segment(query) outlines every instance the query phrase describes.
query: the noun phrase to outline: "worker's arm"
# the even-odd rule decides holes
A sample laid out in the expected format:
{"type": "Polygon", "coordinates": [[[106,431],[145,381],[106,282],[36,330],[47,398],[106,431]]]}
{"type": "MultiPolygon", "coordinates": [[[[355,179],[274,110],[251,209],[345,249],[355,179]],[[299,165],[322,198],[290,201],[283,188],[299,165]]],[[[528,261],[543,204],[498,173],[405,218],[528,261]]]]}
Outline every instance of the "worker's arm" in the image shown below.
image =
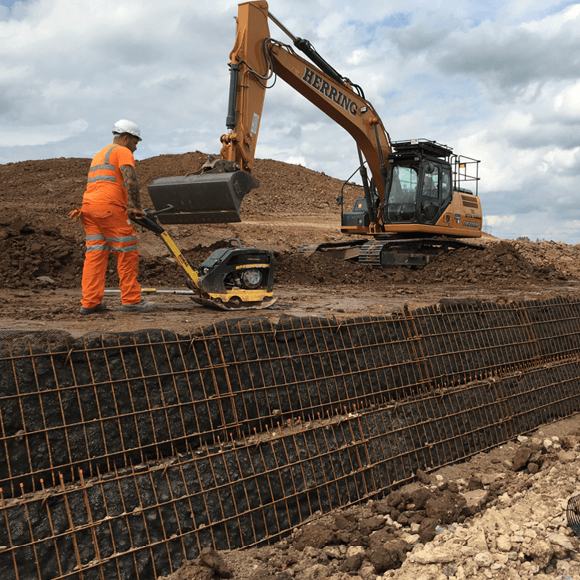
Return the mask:
{"type": "Polygon", "coordinates": [[[141,204],[139,187],[136,172],[134,167],[130,165],[123,165],[120,169],[124,179],[123,184],[127,191],[128,195],[128,211],[134,215],[146,215],[141,204]]]}

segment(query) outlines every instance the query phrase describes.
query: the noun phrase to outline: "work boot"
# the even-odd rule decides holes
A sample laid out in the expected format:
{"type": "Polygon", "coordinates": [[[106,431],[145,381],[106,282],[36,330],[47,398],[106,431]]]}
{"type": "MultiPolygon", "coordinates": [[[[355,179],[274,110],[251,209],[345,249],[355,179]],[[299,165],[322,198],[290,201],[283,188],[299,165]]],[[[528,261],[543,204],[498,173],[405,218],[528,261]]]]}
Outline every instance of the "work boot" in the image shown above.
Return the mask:
{"type": "Polygon", "coordinates": [[[107,310],[107,305],[103,302],[92,308],[86,308],[81,306],[80,310],[80,314],[83,315],[87,315],[95,313],[102,312],[107,310]]]}
{"type": "Polygon", "coordinates": [[[126,312],[141,313],[146,313],[155,311],[157,307],[156,303],[152,303],[142,300],[139,303],[132,304],[127,305],[123,304],[121,309],[126,312]]]}

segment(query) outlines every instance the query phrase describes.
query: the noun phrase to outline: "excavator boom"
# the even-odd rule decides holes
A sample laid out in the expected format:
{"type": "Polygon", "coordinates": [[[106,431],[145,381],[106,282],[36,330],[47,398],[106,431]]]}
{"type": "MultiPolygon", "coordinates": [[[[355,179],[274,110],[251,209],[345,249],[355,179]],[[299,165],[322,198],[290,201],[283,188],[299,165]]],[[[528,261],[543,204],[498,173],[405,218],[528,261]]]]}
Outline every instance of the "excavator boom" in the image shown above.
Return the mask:
{"type": "MultiPolygon", "coordinates": [[[[371,103],[366,100],[361,89],[339,74],[319,56],[308,41],[293,36],[268,11],[268,4],[262,0],[239,4],[236,37],[230,57],[230,85],[228,111],[226,122],[228,132],[221,137],[221,165],[206,168],[198,175],[157,179],[148,188],[155,207],[174,206],[175,212],[160,214],[159,219],[164,223],[210,223],[240,221],[239,207],[244,195],[260,184],[256,179],[244,179],[243,174],[251,176],[268,81],[276,74],[351,134],[365,159],[378,192],[379,200],[383,200],[385,179],[388,169],[388,156],[391,152],[390,139],[371,103]],[[268,19],[279,25],[318,66],[298,55],[291,46],[271,39],[268,19]],[[209,184],[206,180],[210,174],[211,178],[209,184]]],[[[370,229],[376,230],[376,218],[370,229]]],[[[369,204],[376,204],[369,198],[369,204]]]]}

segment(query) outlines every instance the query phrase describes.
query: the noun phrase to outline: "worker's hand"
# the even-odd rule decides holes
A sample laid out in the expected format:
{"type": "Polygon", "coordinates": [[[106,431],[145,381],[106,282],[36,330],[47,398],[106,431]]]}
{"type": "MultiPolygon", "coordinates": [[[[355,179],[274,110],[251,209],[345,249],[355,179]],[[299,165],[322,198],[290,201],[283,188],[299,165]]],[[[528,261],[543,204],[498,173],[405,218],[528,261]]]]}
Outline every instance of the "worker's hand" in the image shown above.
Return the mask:
{"type": "Polygon", "coordinates": [[[141,217],[145,217],[146,216],[146,212],[141,208],[128,208],[127,212],[128,212],[129,217],[132,219],[137,219],[141,217]]]}
{"type": "Polygon", "coordinates": [[[76,223],[79,219],[81,215],[81,211],[77,206],[73,204],[74,209],[69,212],[69,219],[74,223],[76,223]]]}

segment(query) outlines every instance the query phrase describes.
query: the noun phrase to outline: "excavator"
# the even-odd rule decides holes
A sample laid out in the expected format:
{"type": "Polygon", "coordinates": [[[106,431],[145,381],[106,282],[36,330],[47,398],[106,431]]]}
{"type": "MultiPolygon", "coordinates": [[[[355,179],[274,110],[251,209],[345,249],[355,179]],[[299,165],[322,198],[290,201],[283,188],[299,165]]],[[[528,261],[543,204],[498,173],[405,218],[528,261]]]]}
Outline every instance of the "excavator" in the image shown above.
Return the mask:
{"type": "Polygon", "coordinates": [[[220,157],[211,156],[198,173],[177,177],[165,177],[154,180],[149,187],[151,199],[157,210],[172,205],[172,210],[158,215],[159,220],[165,224],[241,222],[240,207],[243,197],[260,184],[252,173],[266,90],[272,86],[272,80],[279,77],[353,136],[357,147],[362,194],[355,202],[352,211],[345,211],[343,194],[338,197],[341,208],[341,233],[360,238],[338,243],[306,244],[299,250],[304,253],[333,248],[362,263],[384,268],[395,266],[422,267],[436,254],[458,247],[482,247],[465,241],[482,237],[482,213],[478,193],[478,160],[455,154],[449,146],[423,138],[399,141],[392,141],[375,109],[365,96],[362,88],[335,70],[315,49],[309,41],[295,36],[269,12],[267,1],[257,0],[238,5],[237,30],[229,64],[230,80],[226,135],[222,135],[220,157]],[[291,39],[293,46],[272,38],[269,27],[270,20],[291,39]]]}

